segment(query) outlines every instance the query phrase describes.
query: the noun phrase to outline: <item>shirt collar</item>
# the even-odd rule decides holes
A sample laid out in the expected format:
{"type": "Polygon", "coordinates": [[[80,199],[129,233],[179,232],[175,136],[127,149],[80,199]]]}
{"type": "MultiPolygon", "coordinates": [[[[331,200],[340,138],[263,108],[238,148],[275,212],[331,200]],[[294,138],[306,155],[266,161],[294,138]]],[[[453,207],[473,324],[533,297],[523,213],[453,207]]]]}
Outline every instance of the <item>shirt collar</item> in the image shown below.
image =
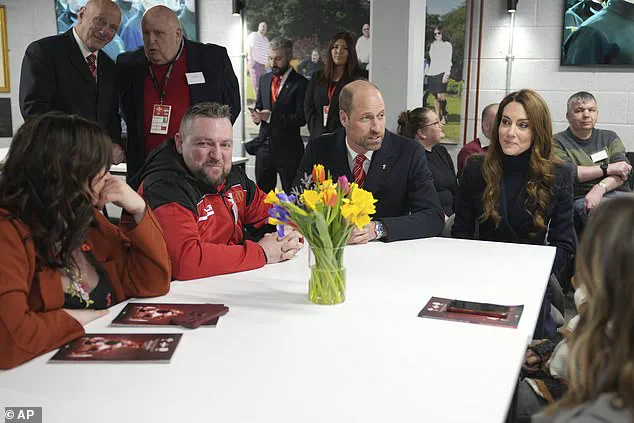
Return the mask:
{"type": "MultiPolygon", "coordinates": [[[[348,142],[347,136],[346,134],[345,140],[348,158],[349,163],[351,170],[354,166],[354,162],[356,158],[356,157],[359,153],[355,152],[350,146],[348,142]]],[[[367,159],[369,159],[363,164],[367,163],[369,168],[369,163],[371,162],[374,151],[369,150],[364,154],[367,159]]]]}
{"type": "MultiPolygon", "coordinates": [[[[81,51],[82,55],[85,59],[91,54],[95,54],[95,56],[98,56],[98,51],[92,52],[81,39],[78,35],[75,27],[73,27],[72,33],[81,51]]],[[[95,59],[95,63],[96,65],[96,61],[95,59]]]]}

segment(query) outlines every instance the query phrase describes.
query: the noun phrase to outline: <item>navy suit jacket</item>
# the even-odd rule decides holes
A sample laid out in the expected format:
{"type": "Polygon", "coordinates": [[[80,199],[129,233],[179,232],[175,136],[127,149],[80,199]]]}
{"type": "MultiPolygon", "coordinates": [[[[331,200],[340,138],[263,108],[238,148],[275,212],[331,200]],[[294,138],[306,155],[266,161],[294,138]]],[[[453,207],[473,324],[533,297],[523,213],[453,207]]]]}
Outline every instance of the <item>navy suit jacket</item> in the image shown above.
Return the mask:
{"type": "Polygon", "coordinates": [[[121,121],[118,111],[119,103],[119,82],[115,64],[102,50],[98,52],[97,61],[98,71],[97,82],[93,79],[85,59],[70,29],[64,33],[44,38],[31,43],[26,50],[22,64],[19,93],[20,110],[25,120],[32,116],[55,110],[71,114],[76,114],[99,123],[109,134],[113,141],[120,143],[121,135],[121,121]]]}
{"type": "MultiPolygon", "coordinates": [[[[214,44],[203,44],[185,39],[187,72],[202,72],[206,83],[189,85],[190,97],[192,105],[203,102],[211,101],[229,105],[231,113],[231,122],[234,123],[241,110],[238,82],[225,48],[214,44]]],[[[121,109],[127,125],[127,135],[126,156],[128,176],[129,181],[142,166],[145,159],[144,120],[144,83],[148,68],[148,60],[142,47],[134,51],[123,53],[117,57],[117,64],[120,69],[122,81],[121,109]]]]}
{"type": "Polygon", "coordinates": [[[299,128],[305,124],[305,119],[303,105],[307,80],[292,69],[281,90],[273,107],[271,103],[271,85],[273,74],[268,72],[260,77],[259,86],[255,107],[260,110],[267,109],[272,111],[269,123],[263,121],[260,123],[259,136],[262,141],[268,140],[275,161],[279,164],[298,164],[304,152],[304,146],[299,128]]]}
{"type": "MultiPolygon", "coordinates": [[[[374,152],[363,188],[371,192],[377,201],[376,206],[376,214],[371,218],[383,221],[387,234],[386,241],[392,241],[430,237],[440,235],[444,228],[444,216],[427,162],[423,147],[414,141],[386,131],[381,148],[374,152]]],[[[349,181],[354,181],[348,160],[344,128],[329,134],[323,135],[310,141],[303,157],[294,184],[295,188],[301,186],[300,179],[311,172],[314,164],[323,164],[326,170],[330,172],[335,181],[340,175],[346,175],[349,181]]]]}

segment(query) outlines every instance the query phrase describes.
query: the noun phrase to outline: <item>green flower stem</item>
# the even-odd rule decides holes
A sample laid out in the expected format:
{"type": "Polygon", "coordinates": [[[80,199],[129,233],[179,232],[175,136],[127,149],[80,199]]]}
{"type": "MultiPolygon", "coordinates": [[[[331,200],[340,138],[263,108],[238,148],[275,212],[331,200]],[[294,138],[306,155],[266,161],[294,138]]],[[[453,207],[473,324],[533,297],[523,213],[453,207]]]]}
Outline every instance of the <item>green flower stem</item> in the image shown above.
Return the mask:
{"type": "Polygon", "coordinates": [[[315,262],[311,267],[311,278],[309,284],[309,300],[314,303],[319,304],[339,304],[345,300],[345,270],[342,265],[343,257],[343,248],[312,248],[315,262]]]}

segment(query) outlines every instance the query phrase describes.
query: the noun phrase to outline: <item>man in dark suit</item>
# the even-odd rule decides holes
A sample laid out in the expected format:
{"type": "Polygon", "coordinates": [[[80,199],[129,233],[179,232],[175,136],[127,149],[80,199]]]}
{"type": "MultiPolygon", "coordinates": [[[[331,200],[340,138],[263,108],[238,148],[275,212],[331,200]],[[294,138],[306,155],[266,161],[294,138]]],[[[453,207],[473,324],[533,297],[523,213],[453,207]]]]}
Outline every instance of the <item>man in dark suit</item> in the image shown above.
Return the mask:
{"type": "MultiPolygon", "coordinates": [[[[77,24],[63,34],[47,37],[31,43],[26,50],[22,65],[20,81],[19,98],[21,112],[24,119],[53,110],[79,115],[97,122],[107,131],[115,143],[121,143],[121,125],[118,110],[118,101],[119,87],[115,64],[101,49],[113,39],[120,24],[121,15],[117,5],[110,0],[90,0],[78,12],[77,24]]],[[[113,162],[118,163],[124,159],[122,146],[113,144],[113,162]]]]}
{"type": "Polygon", "coordinates": [[[388,241],[422,238],[440,235],[444,227],[444,216],[427,163],[423,147],[415,141],[393,134],[385,129],[385,105],[379,89],[371,82],[358,80],[350,83],[344,87],[339,97],[340,117],[343,128],[311,140],[302,159],[294,185],[298,188],[305,174],[310,174],[314,164],[323,164],[334,180],[343,175],[374,195],[378,201],[373,221],[361,230],[354,229],[348,243],[363,243],[376,239],[388,241]]]}
{"type": "Polygon", "coordinates": [[[204,44],[184,39],[182,29],[175,12],[164,6],[154,6],[145,13],[142,19],[144,46],[134,51],[121,54],[116,61],[120,68],[122,81],[122,110],[127,126],[127,145],[126,150],[128,179],[132,185],[137,185],[134,176],[141,167],[147,155],[165,139],[173,137],[178,130],[180,121],[190,106],[207,100],[230,105],[231,123],[235,121],[241,110],[238,83],[225,48],[212,44],[204,44]]]}
{"type": "Polygon", "coordinates": [[[300,127],[305,124],[303,105],[307,80],[292,69],[290,62],[292,55],[292,41],[284,39],[275,39],[270,42],[269,61],[272,72],[262,75],[259,81],[259,88],[255,108],[250,114],[255,124],[260,124],[259,139],[256,155],[256,181],[261,189],[266,192],[275,188],[278,172],[285,192],[290,191],[300,161],[304,152],[304,145],[300,133],[300,127]]]}

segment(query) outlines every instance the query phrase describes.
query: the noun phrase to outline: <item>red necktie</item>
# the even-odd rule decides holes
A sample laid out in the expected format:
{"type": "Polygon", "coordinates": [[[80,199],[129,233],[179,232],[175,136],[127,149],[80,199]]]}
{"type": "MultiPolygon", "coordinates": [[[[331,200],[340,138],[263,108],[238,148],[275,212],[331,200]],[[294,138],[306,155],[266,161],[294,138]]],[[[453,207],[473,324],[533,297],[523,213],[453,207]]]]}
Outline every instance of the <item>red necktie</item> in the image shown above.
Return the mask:
{"type": "Polygon", "coordinates": [[[354,182],[360,187],[364,187],[363,186],[366,176],[366,174],[363,168],[363,164],[366,159],[366,155],[358,154],[355,159],[353,171],[354,182]]]}
{"type": "Polygon", "coordinates": [[[274,75],[272,80],[271,89],[271,98],[272,104],[273,106],[276,102],[278,95],[280,84],[281,79],[280,76],[274,75]]]}
{"type": "Polygon", "coordinates": [[[88,66],[92,76],[95,81],[97,80],[96,56],[94,53],[93,53],[86,57],[88,66]]]}

